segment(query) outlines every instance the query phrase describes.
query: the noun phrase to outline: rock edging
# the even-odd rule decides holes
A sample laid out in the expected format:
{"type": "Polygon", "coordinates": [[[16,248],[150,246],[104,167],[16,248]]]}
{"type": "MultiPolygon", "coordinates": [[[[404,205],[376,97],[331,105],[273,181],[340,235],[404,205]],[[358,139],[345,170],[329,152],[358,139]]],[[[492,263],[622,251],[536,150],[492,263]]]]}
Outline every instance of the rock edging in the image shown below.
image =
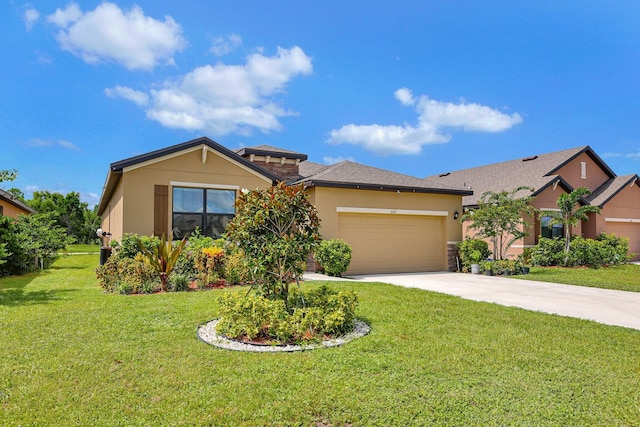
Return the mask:
{"type": "Polygon", "coordinates": [[[292,352],[339,346],[366,335],[370,332],[370,326],[359,320],[355,320],[354,330],[348,334],[318,343],[311,343],[303,345],[277,345],[272,346],[238,342],[217,334],[215,328],[220,319],[214,319],[198,327],[197,331],[197,335],[201,340],[210,345],[229,350],[255,352],[292,352]]]}

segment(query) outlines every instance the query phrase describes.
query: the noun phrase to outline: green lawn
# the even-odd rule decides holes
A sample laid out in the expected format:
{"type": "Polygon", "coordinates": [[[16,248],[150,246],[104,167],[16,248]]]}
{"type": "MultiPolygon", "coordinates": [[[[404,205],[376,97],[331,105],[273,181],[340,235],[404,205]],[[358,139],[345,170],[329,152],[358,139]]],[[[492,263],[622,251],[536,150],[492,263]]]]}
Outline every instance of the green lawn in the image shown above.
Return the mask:
{"type": "Polygon", "coordinates": [[[585,267],[579,268],[539,267],[532,268],[530,274],[526,275],[512,276],[514,278],[559,283],[618,290],[640,292],[640,265],[629,264],[595,269],[585,267]]]}
{"type": "Polygon", "coordinates": [[[99,253],[100,251],[100,245],[94,244],[73,244],[67,246],[66,251],[69,253],[99,253]]]}
{"type": "Polygon", "coordinates": [[[196,326],[216,317],[216,296],[223,292],[246,292],[246,288],[143,296],[106,295],[99,290],[92,271],[98,263],[98,255],[63,256],[49,272],[0,280],[0,425],[157,425],[170,426],[215,425],[308,425],[312,426],[409,425],[640,425],[640,331],[602,325],[591,322],[464,300],[455,297],[376,283],[328,282],[331,287],[356,290],[360,296],[359,316],[372,325],[372,334],[341,347],[288,354],[243,353],[216,349],[196,339],[196,326]]]}

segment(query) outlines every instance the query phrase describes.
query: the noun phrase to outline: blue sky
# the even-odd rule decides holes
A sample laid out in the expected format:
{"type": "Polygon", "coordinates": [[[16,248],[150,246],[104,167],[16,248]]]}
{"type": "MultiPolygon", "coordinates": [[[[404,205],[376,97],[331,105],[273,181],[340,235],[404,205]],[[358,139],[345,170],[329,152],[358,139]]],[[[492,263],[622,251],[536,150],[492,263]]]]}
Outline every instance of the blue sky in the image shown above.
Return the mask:
{"type": "Polygon", "coordinates": [[[90,206],[98,202],[110,163],[205,135],[231,149],[265,144],[306,153],[312,161],[328,164],[346,159],[418,177],[589,144],[619,176],[640,172],[640,3],[636,1],[522,1],[345,1],[301,2],[154,0],[101,2],[7,1],[0,4],[1,52],[4,66],[0,67],[0,131],[2,147],[0,169],[18,169],[18,180],[0,184],[6,189],[16,186],[29,198],[34,190],[77,191],[90,206]]]}

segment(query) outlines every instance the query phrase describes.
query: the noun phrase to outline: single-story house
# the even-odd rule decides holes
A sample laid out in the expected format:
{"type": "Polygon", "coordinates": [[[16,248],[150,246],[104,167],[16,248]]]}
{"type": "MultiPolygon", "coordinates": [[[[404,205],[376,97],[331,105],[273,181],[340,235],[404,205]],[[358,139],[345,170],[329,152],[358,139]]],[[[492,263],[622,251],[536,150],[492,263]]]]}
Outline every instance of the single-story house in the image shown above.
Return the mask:
{"type": "Polygon", "coordinates": [[[125,232],[143,235],[172,234],[176,237],[183,237],[198,227],[207,235],[216,237],[223,233],[226,225],[233,216],[235,198],[241,189],[265,188],[281,181],[304,184],[310,199],[317,209],[321,220],[321,234],[324,239],[341,238],[352,246],[353,252],[348,274],[394,272],[440,271],[455,268],[455,244],[462,239],[462,227],[457,219],[462,210],[462,198],[473,194],[470,190],[435,181],[430,181],[347,161],[331,165],[322,165],[308,161],[305,154],[268,146],[249,147],[233,151],[205,137],[179,144],[116,162],[110,165],[98,208],[102,229],[111,233],[113,239],[119,240],[125,232]]]}
{"type": "MultiPolygon", "coordinates": [[[[630,252],[636,254],[634,260],[640,260],[640,182],[637,174],[617,176],[589,145],[575,148],[467,169],[443,173],[425,178],[430,182],[436,181],[446,185],[463,187],[474,192],[463,197],[463,208],[466,210],[476,208],[484,192],[510,191],[520,186],[528,186],[534,188],[534,207],[541,210],[558,210],[556,202],[560,194],[569,192],[580,187],[588,187],[593,193],[583,199],[582,203],[596,206],[601,209],[600,214],[589,214],[589,219],[570,231],[574,234],[593,239],[603,232],[612,233],[629,238],[630,252]]],[[[522,248],[534,246],[540,237],[563,236],[564,230],[559,226],[549,229],[544,218],[528,218],[530,235],[515,243],[510,254],[514,255],[521,252],[522,248]]],[[[472,236],[474,232],[467,229],[468,224],[463,229],[463,236],[472,236]]]]}
{"type": "Polygon", "coordinates": [[[22,214],[26,215],[35,213],[36,211],[24,203],[17,199],[11,194],[5,191],[0,189],[0,216],[5,216],[15,218],[19,215],[22,214]]]}

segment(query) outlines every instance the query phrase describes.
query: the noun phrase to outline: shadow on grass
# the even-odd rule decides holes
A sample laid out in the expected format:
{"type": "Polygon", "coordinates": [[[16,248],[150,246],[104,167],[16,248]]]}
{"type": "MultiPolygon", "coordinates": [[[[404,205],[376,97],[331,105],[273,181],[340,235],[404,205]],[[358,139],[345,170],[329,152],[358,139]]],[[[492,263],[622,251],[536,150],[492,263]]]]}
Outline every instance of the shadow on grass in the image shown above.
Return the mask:
{"type": "Polygon", "coordinates": [[[45,290],[26,292],[21,288],[12,288],[10,289],[0,289],[0,306],[20,306],[40,304],[46,304],[55,301],[64,299],[63,295],[70,292],[75,292],[75,290],[45,290]]]}

